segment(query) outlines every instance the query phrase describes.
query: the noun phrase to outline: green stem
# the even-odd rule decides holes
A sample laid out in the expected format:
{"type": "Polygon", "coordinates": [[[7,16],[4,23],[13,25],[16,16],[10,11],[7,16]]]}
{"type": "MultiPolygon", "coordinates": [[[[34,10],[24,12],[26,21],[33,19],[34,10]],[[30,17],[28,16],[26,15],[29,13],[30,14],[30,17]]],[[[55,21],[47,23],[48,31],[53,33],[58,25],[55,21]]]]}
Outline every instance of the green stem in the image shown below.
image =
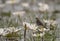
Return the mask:
{"type": "Polygon", "coordinates": [[[43,36],[42,39],[41,37],[42,41],[44,41],[43,36]]]}

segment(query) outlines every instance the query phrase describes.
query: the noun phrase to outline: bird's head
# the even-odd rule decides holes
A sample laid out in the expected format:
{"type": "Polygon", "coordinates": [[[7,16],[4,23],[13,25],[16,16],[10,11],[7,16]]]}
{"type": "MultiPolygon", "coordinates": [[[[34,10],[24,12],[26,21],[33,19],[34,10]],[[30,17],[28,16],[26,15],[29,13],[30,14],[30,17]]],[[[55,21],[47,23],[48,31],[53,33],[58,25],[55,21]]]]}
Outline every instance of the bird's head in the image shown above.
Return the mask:
{"type": "Polygon", "coordinates": [[[38,19],[38,17],[35,18],[38,19]]]}
{"type": "Polygon", "coordinates": [[[38,16],[37,18],[36,16],[36,20],[39,20],[38,16]]]}

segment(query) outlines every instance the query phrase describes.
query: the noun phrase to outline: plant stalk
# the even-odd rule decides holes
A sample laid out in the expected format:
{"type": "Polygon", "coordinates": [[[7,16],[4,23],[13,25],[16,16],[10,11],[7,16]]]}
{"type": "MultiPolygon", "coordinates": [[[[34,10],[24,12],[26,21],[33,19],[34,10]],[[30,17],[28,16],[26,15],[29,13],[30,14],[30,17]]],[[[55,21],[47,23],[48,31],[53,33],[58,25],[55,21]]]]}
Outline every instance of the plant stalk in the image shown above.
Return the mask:
{"type": "Polygon", "coordinates": [[[27,28],[25,23],[24,35],[24,41],[26,41],[26,28],[27,28]]]}

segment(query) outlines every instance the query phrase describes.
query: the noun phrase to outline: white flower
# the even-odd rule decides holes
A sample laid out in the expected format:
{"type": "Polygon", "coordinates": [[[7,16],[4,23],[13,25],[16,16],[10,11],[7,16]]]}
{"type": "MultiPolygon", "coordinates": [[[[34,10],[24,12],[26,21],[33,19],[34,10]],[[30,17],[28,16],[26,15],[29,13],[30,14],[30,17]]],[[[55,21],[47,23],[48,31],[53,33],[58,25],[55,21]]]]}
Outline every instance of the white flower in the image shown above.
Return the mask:
{"type": "Polygon", "coordinates": [[[48,29],[47,27],[46,31],[50,31],[49,27],[48,29]]]}
{"type": "Polygon", "coordinates": [[[17,29],[19,28],[12,27],[10,27],[7,29],[11,32],[17,32],[21,30],[21,28],[17,29]]]}
{"type": "Polygon", "coordinates": [[[40,3],[37,4],[40,6],[42,6],[44,4],[40,2],[40,3]]]}
{"type": "Polygon", "coordinates": [[[19,0],[9,0],[5,2],[8,4],[12,4],[19,3],[19,0]]]}
{"type": "Polygon", "coordinates": [[[15,31],[15,27],[10,27],[6,29],[8,30],[6,31],[13,32],[15,31]]]}
{"type": "Polygon", "coordinates": [[[50,20],[44,20],[43,18],[44,23],[48,23],[46,24],[49,25],[51,24],[50,20]]]}
{"type": "Polygon", "coordinates": [[[34,34],[32,36],[36,37],[38,35],[34,34]]]}
{"type": "Polygon", "coordinates": [[[17,29],[17,27],[14,32],[17,32],[21,30],[22,28],[17,29]]]}
{"type": "Polygon", "coordinates": [[[8,34],[8,32],[3,32],[2,36],[4,36],[8,34]]]}
{"type": "Polygon", "coordinates": [[[40,32],[40,37],[43,37],[45,34],[45,32],[41,33],[40,32]]]}
{"type": "Polygon", "coordinates": [[[23,21],[23,25],[24,27],[26,23],[27,27],[30,27],[30,23],[24,22],[23,21]]]}
{"type": "Polygon", "coordinates": [[[14,32],[18,32],[22,29],[20,27],[19,29],[14,27],[10,27],[8,28],[0,28],[0,35],[5,36],[7,34],[14,32]]]}
{"type": "Polygon", "coordinates": [[[23,26],[25,26],[26,23],[26,26],[30,29],[35,30],[39,27],[35,25],[37,24],[32,24],[25,22],[23,22],[23,26]]]}
{"type": "Polygon", "coordinates": [[[46,24],[47,22],[47,26],[48,25],[52,24],[53,25],[57,24],[57,22],[53,20],[43,20],[46,24]]]}
{"type": "Polygon", "coordinates": [[[0,35],[2,35],[4,31],[4,29],[2,28],[0,28],[0,35]]]}
{"type": "Polygon", "coordinates": [[[20,4],[24,7],[29,7],[29,3],[22,3],[20,4]]]}
{"type": "Polygon", "coordinates": [[[42,28],[38,29],[39,31],[44,32],[46,31],[46,28],[42,28]]]}
{"type": "Polygon", "coordinates": [[[30,29],[31,29],[35,30],[39,27],[35,25],[37,24],[31,24],[30,29]]]}
{"type": "Polygon", "coordinates": [[[38,36],[43,37],[45,34],[45,32],[38,34],[32,34],[32,36],[37,37],[38,36]]]}
{"type": "Polygon", "coordinates": [[[38,3],[39,7],[40,12],[41,11],[45,11],[49,9],[49,6],[46,4],[42,3],[38,3]]]}
{"type": "Polygon", "coordinates": [[[25,11],[18,11],[16,12],[12,12],[13,15],[18,15],[23,16],[25,13],[25,11]]]}
{"type": "Polygon", "coordinates": [[[0,28],[0,35],[4,36],[9,33],[7,31],[6,28],[0,28]]]}
{"type": "Polygon", "coordinates": [[[44,19],[42,20],[46,23],[50,23],[49,22],[48,20],[44,20],[44,19]]]}
{"type": "Polygon", "coordinates": [[[56,21],[52,20],[51,23],[52,25],[56,25],[58,23],[56,21]]]}

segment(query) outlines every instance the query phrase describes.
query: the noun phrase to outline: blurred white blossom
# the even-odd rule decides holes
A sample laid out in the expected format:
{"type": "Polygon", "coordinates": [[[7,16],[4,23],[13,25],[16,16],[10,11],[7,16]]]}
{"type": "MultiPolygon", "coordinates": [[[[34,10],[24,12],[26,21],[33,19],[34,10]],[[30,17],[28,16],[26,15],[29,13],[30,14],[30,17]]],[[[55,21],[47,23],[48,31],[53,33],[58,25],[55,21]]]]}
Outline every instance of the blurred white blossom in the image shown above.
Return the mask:
{"type": "Polygon", "coordinates": [[[0,35],[6,36],[5,35],[13,32],[17,32],[21,30],[21,28],[17,29],[19,28],[12,27],[8,27],[10,28],[0,28],[0,35]]]}
{"type": "Polygon", "coordinates": [[[6,4],[12,4],[19,3],[19,0],[10,0],[6,1],[6,4]]]}
{"type": "Polygon", "coordinates": [[[37,24],[32,24],[25,22],[23,22],[23,26],[25,26],[26,23],[26,26],[30,29],[35,30],[39,27],[35,25],[37,24]]]}
{"type": "Polygon", "coordinates": [[[21,30],[21,28],[17,29],[19,28],[11,27],[10,27],[6,30],[9,30],[11,32],[16,32],[21,30]]]}
{"type": "Polygon", "coordinates": [[[12,12],[13,15],[18,15],[22,16],[27,12],[23,11],[15,11],[17,12],[12,12]]]}
{"type": "Polygon", "coordinates": [[[30,23],[24,22],[23,21],[23,25],[24,27],[26,23],[27,27],[30,27],[30,23]]]}
{"type": "Polygon", "coordinates": [[[39,37],[37,36],[43,37],[45,34],[45,32],[40,33],[36,34],[37,33],[31,35],[34,37],[39,37]]]}
{"type": "Polygon", "coordinates": [[[0,28],[0,36],[4,31],[4,29],[0,28]]]}
{"type": "Polygon", "coordinates": [[[22,28],[17,29],[17,27],[14,32],[17,32],[21,30],[22,28]]]}
{"type": "Polygon", "coordinates": [[[14,32],[15,31],[15,27],[9,27],[7,30],[11,31],[9,32],[14,32]]]}
{"type": "Polygon", "coordinates": [[[47,28],[39,28],[41,29],[37,29],[42,32],[49,31],[51,29],[47,28]]]}
{"type": "Polygon", "coordinates": [[[24,7],[29,7],[29,3],[22,3],[20,4],[24,7]]]}
{"type": "Polygon", "coordinates": [[[40,32],[40,37],[43,37],[45,34],[45,32],[41,33],[40,32]]]}
{"type": "Polygon", "coordinates": [[[43,18],[44,23],[48,23],[46,24],[48,25],[52,24],[53,25],[57,24],[57,22],[53,20],[44,20],[43,18]]]}
{"type": "Polygon", "coordinates": [[[32,36],[37,37],[37,34],[32,34],[32,36]]]}
{"type": "Polygon", "coordinates": [[[45,11],[49,9],[49,8],[48,4],[40,3],[38,3],[39,7],[40,12],[41,11],[45,11]]]}

